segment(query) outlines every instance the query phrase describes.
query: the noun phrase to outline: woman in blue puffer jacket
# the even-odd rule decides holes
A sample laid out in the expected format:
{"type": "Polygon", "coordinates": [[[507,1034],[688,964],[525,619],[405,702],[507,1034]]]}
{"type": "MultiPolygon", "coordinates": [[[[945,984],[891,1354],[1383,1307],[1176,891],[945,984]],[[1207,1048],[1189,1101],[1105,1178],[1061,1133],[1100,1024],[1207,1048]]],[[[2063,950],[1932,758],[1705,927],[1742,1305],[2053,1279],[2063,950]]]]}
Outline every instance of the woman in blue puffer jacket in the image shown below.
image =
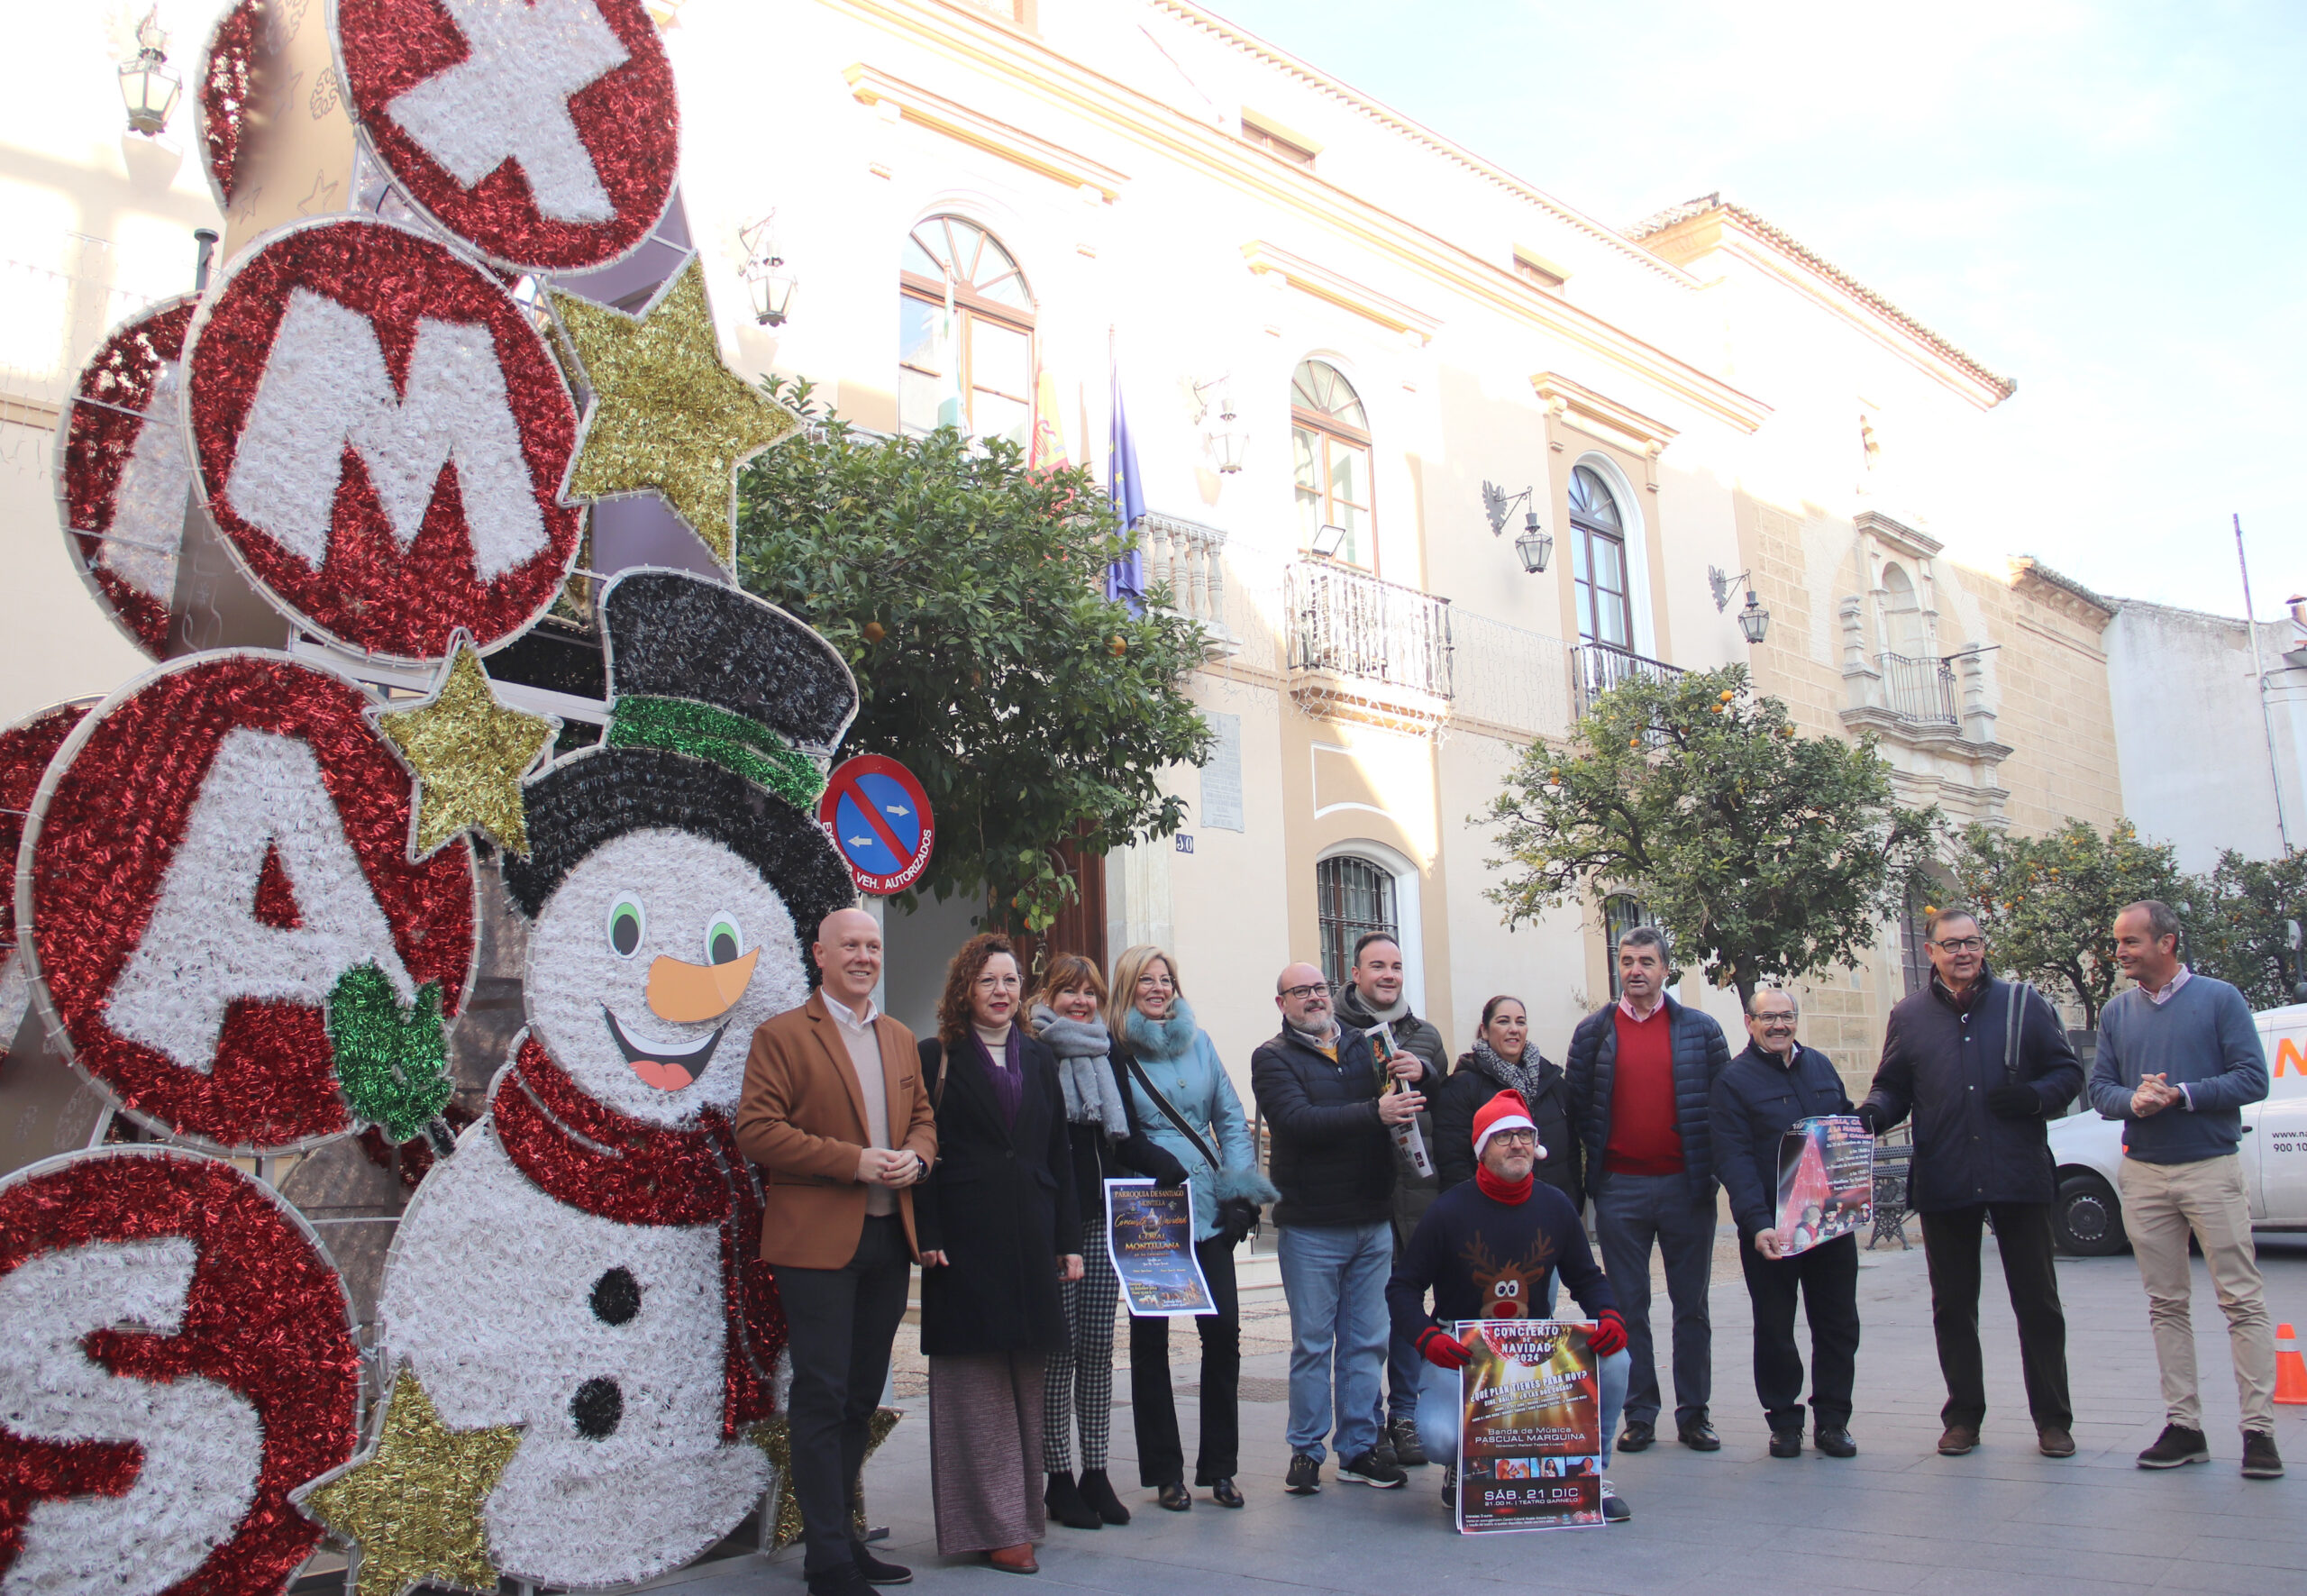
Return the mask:
{"type": "MultiPolygon", "coordinates": [[[[1234,1479],[1238,1464],[1239,1309],[1232,1253],[1255,1219],[1255,1207],[1279,1196],[1257,1170],[1246,1118],[1224,1066],[1185,999],[1175,958],[1158,947],[1141,945],[1126,950],[1116,962],[1108,1001],[1113,1062],[1138,1126],[1161,1149],[1175,1156],[1190,1179],[1193,1195],[1195,1250],[1218,1313],[1195,1318],[1201,1338],[1199,1449],[1194,1480],[1225,1508],[1244,1505],[1234,1479]]],[[[1132,1317],[1130,1327],[1131,1384],[1141,1484],[1158,1489],[1160,1506],[1177,1512],[1190,1508],[1169,1370],[1168,1318],[1132,1317]]]]}

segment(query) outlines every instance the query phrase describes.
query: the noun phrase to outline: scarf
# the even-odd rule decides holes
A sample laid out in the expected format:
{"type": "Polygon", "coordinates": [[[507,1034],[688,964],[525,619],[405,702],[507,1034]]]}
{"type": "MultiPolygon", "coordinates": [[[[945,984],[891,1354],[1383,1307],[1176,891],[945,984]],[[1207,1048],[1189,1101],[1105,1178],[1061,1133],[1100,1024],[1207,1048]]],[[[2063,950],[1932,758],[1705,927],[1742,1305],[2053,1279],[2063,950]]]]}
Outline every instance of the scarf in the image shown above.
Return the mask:
{"type": "Polygon", "coordinates": [[[1400,1020],[1409,1015],[1409,1008],[1406,993],[1399,994],[1393,1004],[1381,1008],[1369,1001],[1360,991],[1349,982],[1346,989],[1353,993],[1356,1006],[1374,1023],[1390,1023],[1400,1020]]]}
{"type": "Polygon", "coordinates": [[[970,1034],[976,1057],[994,1093],[1006,1128],[1014,1129],[1022,1099],[1022,1051],[1020,1028],[1014,1024],[1006,1027],[1002,1041],[1002,1058],[996,1060],[981,1030],[972,1024],[970,1034]]]}
{"type": "Polygon", "coordinates": [[[763,1209],[761,1193],[725,1113],[708,1108],[694,1131],[657,1126],[618,1114],[583,1094],[533,1035],[527,1035],[491,1094],[491,1117],[497,1139],[515,1166],[550,1197],[583,1211],[627,1224],[654,1226],[719,1225],[725,1327],[723,1440],[735,1440],[744,1427],[775,1412],[773,1373],[788,1334],[771,1268],[759,1258],[763,1209]]]}
{"type": "Polygon", "coordinates": [[[1474,1181],[1482,1194],[1495,1201],[1511,1205],[1518,1205],[1527,1201],[1532,1193],[1535,1182],[1535,1173],[1526,1175],[1520,1181],[1509,1183],[1492,1174],[1487,1167],[1477,1163],[1474,1181]]]}
{"type": "Polygon", "coordinates": [[[1112,1040],[1101,1019],[1074,1020],[1060,1017],[1045,1005],[1035,1005],[1029,1018],[1033,1031],[1058,1057],[1058,1074],[1069,1123],[1100,1126],[1110,1140],[1126,1139],[1130,1128],[1114,1073],[1108,1061],[1112,1040]]]}
{"type": "Polygon", "coordinates": [[[1545,1079],[1546,1061],[1536,1049],[1527,1044],[1519,1061],[1509,1062],[1494,1051],[1486,1041],[1478,1037],[1470,1051],[1479,1068],[1497,1080],[1501,1087],[1518,1091],[1527,1102],[1535,1105],[1539,1090],[1545,1079]]]}
{"type": "Polygon", "coordinates": [[[1199,1033],[1196,1018],[1190,1005],[1181,997],[1173,998],[1167,1018],[1154,1021],[1134,1008],[1126,1012],[1123,1023],[1123,1038],[1140,1057],[1168,1061],[1181,1058],[1192,1050],[1199,1033]]]}

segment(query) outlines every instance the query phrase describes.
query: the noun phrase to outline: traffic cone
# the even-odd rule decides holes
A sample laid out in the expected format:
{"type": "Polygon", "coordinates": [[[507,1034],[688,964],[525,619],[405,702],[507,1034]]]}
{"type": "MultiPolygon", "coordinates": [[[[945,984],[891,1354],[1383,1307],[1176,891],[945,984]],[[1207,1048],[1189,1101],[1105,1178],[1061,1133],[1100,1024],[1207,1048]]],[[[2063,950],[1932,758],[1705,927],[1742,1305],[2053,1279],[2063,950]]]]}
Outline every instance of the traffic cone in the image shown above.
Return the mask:
{"type": "Polygon", "coordinates": [[[2276,1340],[2276,1382],[2274,1400],[2278,1403],[2307,1405],[2307,1357],[2303,1357],[2297,1345],[2293,1325],[2279,1324],[2276,1340]]]}

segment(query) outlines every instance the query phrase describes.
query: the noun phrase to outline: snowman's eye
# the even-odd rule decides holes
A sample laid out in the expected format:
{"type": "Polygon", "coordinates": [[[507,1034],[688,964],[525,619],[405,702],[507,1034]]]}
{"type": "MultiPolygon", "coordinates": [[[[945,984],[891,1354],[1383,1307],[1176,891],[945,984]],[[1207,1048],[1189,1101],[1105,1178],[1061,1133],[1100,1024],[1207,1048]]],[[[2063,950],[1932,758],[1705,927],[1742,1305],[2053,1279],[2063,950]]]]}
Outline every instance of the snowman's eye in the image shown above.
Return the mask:
{"type": "Polygon", "coordinates": [[[618,895],[610,907],[606,922],[607,943],[611,950],[621,957],[630,958],[637,952],[645,934],[645,914],[641,901],[636,895],[626,893],[618,895]]]}
{"type": "Polygon", "coordinates": [[[716,964],[732,962],[741,956],[743,947],[743,939],[740,924],[734,915],[725,912],[715,915],[708,924],[705,936],[705,947],[708,962],[716,964]]]}

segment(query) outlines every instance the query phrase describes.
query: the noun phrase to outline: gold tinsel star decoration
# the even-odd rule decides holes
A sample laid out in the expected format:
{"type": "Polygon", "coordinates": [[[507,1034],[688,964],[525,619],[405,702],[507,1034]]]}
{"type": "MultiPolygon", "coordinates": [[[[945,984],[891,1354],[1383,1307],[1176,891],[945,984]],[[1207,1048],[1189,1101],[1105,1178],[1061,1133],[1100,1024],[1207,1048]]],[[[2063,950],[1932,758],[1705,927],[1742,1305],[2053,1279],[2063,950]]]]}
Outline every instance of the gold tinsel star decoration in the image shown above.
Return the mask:
{"type": "Polygon", "coordinates": [[[555,289],[550,300],[561,333],[592,396],[579,444],[562,497],[570,503],[654,490],[697,534],[725,568],[734,568],[735,470],[747,459],[798,432],[801,418],[730,371],[723,363],[707,298],[701,263],[694,253],[638,317],[555,289]]]}
{"type": "Polygon", "coordinates": [[[482,829],[509,852],[526,854],[528,848],[521,778],[553,742],[561,726],[558,719],[513,710],[497,699],[469,635],[460,630],[451,638],[449,656],[433,695],[406,709],[372,711],[379,731],[400,754],[417,780],[412,856],[421,860],[468,828],[482,829]]]}
{"type": "Polygon", "coordinates": [[[351,1463],[291,1494],[303,1512],[358,1546],[356,1596],[400,1596],[422,1582],[494,1593],[499,1577],[487,1548],[482,1510],[520,1441],[514,1426],[459,1432],[445,1427],[413,1371],[405,1368],[396,1380],[377,1441],[351,1463]]]}
{"type": "MultiPolygon", "coordinates": [[[[752,1427],[750,1437],[769,1455],[775,1476],[772,1528],[765,1549],[775,1551],[800,1541],[806,1530],[793,1490],[789,1419],[781,1414],[752,1427]]],[[[901,1409],[880,1406],[868,1418],[865,1457],[868,1461],[904,1417],[901,1409]]],[[[852,1500],[852,1527],[854,1537],[862,1543],[868,1531],[860,1475],[852,1500]]]]}

